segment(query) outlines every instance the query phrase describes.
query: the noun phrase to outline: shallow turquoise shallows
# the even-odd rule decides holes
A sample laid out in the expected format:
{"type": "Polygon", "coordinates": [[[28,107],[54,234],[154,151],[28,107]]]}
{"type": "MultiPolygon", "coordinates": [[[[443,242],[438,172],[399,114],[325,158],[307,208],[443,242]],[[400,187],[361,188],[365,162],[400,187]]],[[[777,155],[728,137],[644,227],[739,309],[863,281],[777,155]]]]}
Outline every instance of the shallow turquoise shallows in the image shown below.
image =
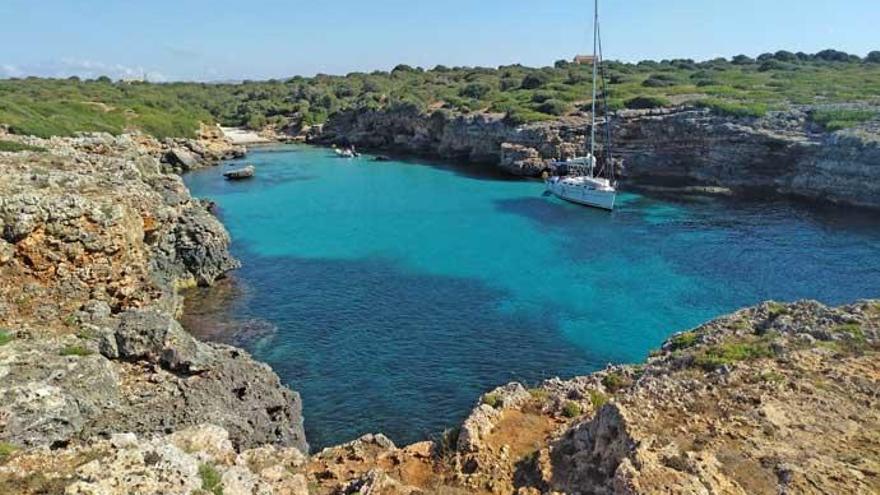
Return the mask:
{"type": "Polygon", "coordinates": [[[234,253],[245,265],[235,276],[244,293],[216,319],[265,320],[276,330],[244,344],[303,396],[307,433],[313,448],[345,441],[367,432],[383,432],[399,443],[423,439],[459,422],[484,390],[514,380],[534,383],[544,378],[588,373],[609,363],[638,361],[670,335],[737,308],[769,299],[815,298],[831,304],[880,295],[880,222],[875,215],[804,207],[785,202],[737,201],[700,198],[665,200],[622,193],[615,213],[593,210],[545,197],[542,182],[506,179],[480,169],[417,161],[372,162],[369,158],[339,159],[328,150],[301,146],[254,151],[245,161],[257,165],[255,180],[229,183],[220,176],[230,165],[189,174],[186,179],[195,195],[215,200],[234,241],[234,253]]]}

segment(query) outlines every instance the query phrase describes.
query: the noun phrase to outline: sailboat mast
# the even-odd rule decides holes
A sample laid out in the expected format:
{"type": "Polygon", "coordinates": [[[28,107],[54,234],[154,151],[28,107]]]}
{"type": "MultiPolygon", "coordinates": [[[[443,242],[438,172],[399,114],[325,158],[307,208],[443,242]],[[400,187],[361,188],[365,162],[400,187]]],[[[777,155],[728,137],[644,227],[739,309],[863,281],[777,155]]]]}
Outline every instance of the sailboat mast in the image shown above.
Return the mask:
{"type": "MultiPolygon", "coordinates": [[[[594,0],[594,32],[593,63],[592,90],[591,132],[590,147],[591,160],[595,160],[596,121],[596,108],[598,68],[599,61],[598,58],[598,0],[594,0]]],[[[590,177],[594,176],[592,162],[589,172],[590,177]]]]}

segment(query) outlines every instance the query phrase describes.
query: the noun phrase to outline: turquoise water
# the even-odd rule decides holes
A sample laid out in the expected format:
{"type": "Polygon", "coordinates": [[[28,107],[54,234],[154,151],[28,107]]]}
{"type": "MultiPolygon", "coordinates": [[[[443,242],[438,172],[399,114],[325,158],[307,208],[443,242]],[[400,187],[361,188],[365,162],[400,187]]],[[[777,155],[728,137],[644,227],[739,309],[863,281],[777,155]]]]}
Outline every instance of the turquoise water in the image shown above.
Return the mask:
{"type": "Polygon", "coordinates": [[[418,161],[339,160],[326,150],[302,146],[254,152],[246,160],[257,165],[258,177],[248,182],[224,182],[221,167],[189,174],[186,179],[195,196],[214,199],[234,240],[233,251],[245,264],[235,277],[243,292],[217,319],[265,320],[277,330],[244,342],[256,357],[271,364],[284,381],[303,395],[307,434],[314,448],[349,440],[362,433],[382,431],[399,443],[422,439],[460,421],[482,391],[512,380],[534,382],[546,377],[584,374],[612,362],[638,362],[670,334],[737,308],[770,299],[814,298],[832,304],[880,294],[880,220],[873,214],[809,208],[785,202],[741,202],[702,198],[664,200],[632,194],[621,194],[618,210],[610,214],[544,197],[541,182],[509,179],[463,167],[418,161]]]}

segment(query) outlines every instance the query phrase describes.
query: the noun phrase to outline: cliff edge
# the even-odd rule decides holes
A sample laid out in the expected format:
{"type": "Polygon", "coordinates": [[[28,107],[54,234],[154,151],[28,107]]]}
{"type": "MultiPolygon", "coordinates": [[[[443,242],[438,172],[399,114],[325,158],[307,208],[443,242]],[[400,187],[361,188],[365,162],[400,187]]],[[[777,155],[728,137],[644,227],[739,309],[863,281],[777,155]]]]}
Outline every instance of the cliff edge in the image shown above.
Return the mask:
{"type": "Polygon", "coordinates": [[[166,158],[183,153],[181,146],[187,144],[191,168],[237,151],[216,142],[158,142],[146,136],[93,134],[74,138],[41,139],[13,137],[33,150],[0,155],[0,332],[0,442],[20,448],[58,448],[85,439],[122,431],[143,434],[164,434],[209,421],[228,429],[231,442],[238,448],[267,444],[290,446],[306,451],[299,396],[282,386],[276,374],[240,349],[198,342],[181,328],[175,319],[182,303],[176,289],[192,285],[210,285],[239,264],[228,252],[229,235],[210,211],[210,204],[192,198],[179,176],[165,172],[177,168],[166,158]]]}

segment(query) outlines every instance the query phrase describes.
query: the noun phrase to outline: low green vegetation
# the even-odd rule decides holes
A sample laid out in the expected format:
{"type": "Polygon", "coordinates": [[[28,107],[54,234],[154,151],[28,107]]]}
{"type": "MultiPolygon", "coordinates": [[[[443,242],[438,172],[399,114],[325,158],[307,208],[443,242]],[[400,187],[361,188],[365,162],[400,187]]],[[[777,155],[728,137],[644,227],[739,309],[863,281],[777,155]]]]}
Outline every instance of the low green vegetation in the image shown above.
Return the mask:
{"type": "Polygon", "coordinates": [[[572,401],[567,401],[563,406],[562,412],[565,417],[570,418],[574,418],[580,416],[582,413],[582,409],[580,405],[576,402],[572,401]]]}
{"type": "Polygon", "coordinates": [[[694,364],[708,371],[714,370],[726,365],[730,365],[739,362],[774,357],[774,353],[771,346],[772,335],[758,338],[750,338],[737,341],[726,342],[705,347],[694,353],[694,364]]]}
{"type": "Polygon", "coordinates": [[[764,371],[759,376],[760,380],[766,383],[771,383],[776,384],[781,383],[785,381],[785,376],[775,371],[764,371]]]}
{"type": "Polygon", "coordinates": [[[44,148],[20,143],[12,141],[4,140],[0,140],[0,152],[16,152],[29,151],[42,152],[46,151],[44,148]]]}
{"type": "Polygon", "coordinates": [[[202,490],[214,495],[223,495],[223,489],[221,476],[214,466],[207,464],[201,464],[199,467],[199,475],[202,481],[202,490]]]}
{"type": "Polygon", "coordinates": [[[691,331],[682,333],[675,336],[670,340],[671,347],[673,351],[678,350],[686,349],[691,347],[695,345],[698,340],[698,336],[696,332],[691,331]]]}
{"type": "Polygon", "coordinates": [[[629,109],[649,109],[667,107],[671,105],[670,101],[666,98],[659,96],[637,96],[627,100],[624,104],[625,107],[629,109]]]}
{"type": "Polygon", "coordinates": [[[612,372],[605,375],[602,379],[602,385],[612,393],[630,386],[632,383],[630,379],[618,372],[612,372]]]}
{"type": "Polygon", "coordinates": [[[94,352],[89,349],[79,345],[74,345],[65,347],[60,351],[60,356],[70,356],[83,357],[92,355],[94,352]]]}
{"type": "Polygon", "coordinates": [[[847,335],[852,339],[860,342],[866,340],[865,334],[862,327],[859,323],[848,323],[839,325],[834,328],[834,332],[847,335]]]}
{"type": "Polygon", "coordinates": [[[725,100],[714,98],[698,100],[695,105],[710,109],[713,113],[724,116],[743,117],[763,117],[767,113],[769,108],[767,104],[759,102],[751,102],[747,103],[743,102],[725,100]]]}
{"type": "Polygon", "coordinates": [[[0,461],[17,451],[18,447],[14,445],[7,442],[0,442],[0,461]]]}
{"type": "Polygon", "coordinates": [[[594,410],[598,410],[608,402],[608,397],[603,393],[597,390],[590,390],[590,400],[594,410]]]}
{"type": "Polygon", "coordinates": [[[546,390],[541,388],[533,388],[528,390],[532,398],[537,401],[540,402],[546,401],[550,393],[546,390]]]}
{"type": "MultiPolygon", "coordinates": [[[[7,124],[13,132],[40,136],[69,135],[78,131],[104,131],[114,133],[137,128],[159,137],[193,136],[200,122],[259,128],[269,125],[299,127],[322,123],[337,112],[388,109],[414,112],[444,110],[463,113],[482,111],[503,113],[513,125],[550,119],[591,106],[591,67],[558,60],[553,66],[532,68],[512,64],[498,67],[436,67],[429,69],[400,65],[389,71],[355,72],[342,76],[325,75],[236,83],[177,83],[115,82],[103,77],[94,80],[25,78],[0,80],[0,123],[7,124]]],[[[813,54],[781,52],[763,54],[755,59],[742,55],[699,62],[682,59],[629,63],[610,61],[604,66],[608,83],[600,95],[612,109],[665,107],[673,104],[698,103],[717,113],[748,117],[760,116],[771,109],[793,104],[876,102],[880,99],[880,64],[870,55],[864,59],[832,49],[813,54]]],[[[860,121],[865,115],[831,113],[814,115],[815,120],[830,129],[860,121]]]]}
{"type": "Polygon", "coordinates": [[[876,111],[863,109],[821,109],[811,112],[810,116],[810,120],[822,126],[825,130],[834,131],[850,128],[867,121],[880,117],[876,111]]]}
{"type": "Polygon", "coordinates": [[[771,319],[774,319],[787,313],[788,311],[787,307],[780,303],[773,301],[767,303],[768,314],[771,319]]]}
{"type": "Polygon", "coordinates": [[[6,345],[14,339],[13,335],[9,333],[10,332],[4,330],[0,330],[0,346],[6,345]]]}
{"type": "Polygon", "coordinates": [[[502,403],[501,397],[498,394],[492,393],[483,396],[482,403],[491,407],[496,408],[501,407],[502,403]]]}

